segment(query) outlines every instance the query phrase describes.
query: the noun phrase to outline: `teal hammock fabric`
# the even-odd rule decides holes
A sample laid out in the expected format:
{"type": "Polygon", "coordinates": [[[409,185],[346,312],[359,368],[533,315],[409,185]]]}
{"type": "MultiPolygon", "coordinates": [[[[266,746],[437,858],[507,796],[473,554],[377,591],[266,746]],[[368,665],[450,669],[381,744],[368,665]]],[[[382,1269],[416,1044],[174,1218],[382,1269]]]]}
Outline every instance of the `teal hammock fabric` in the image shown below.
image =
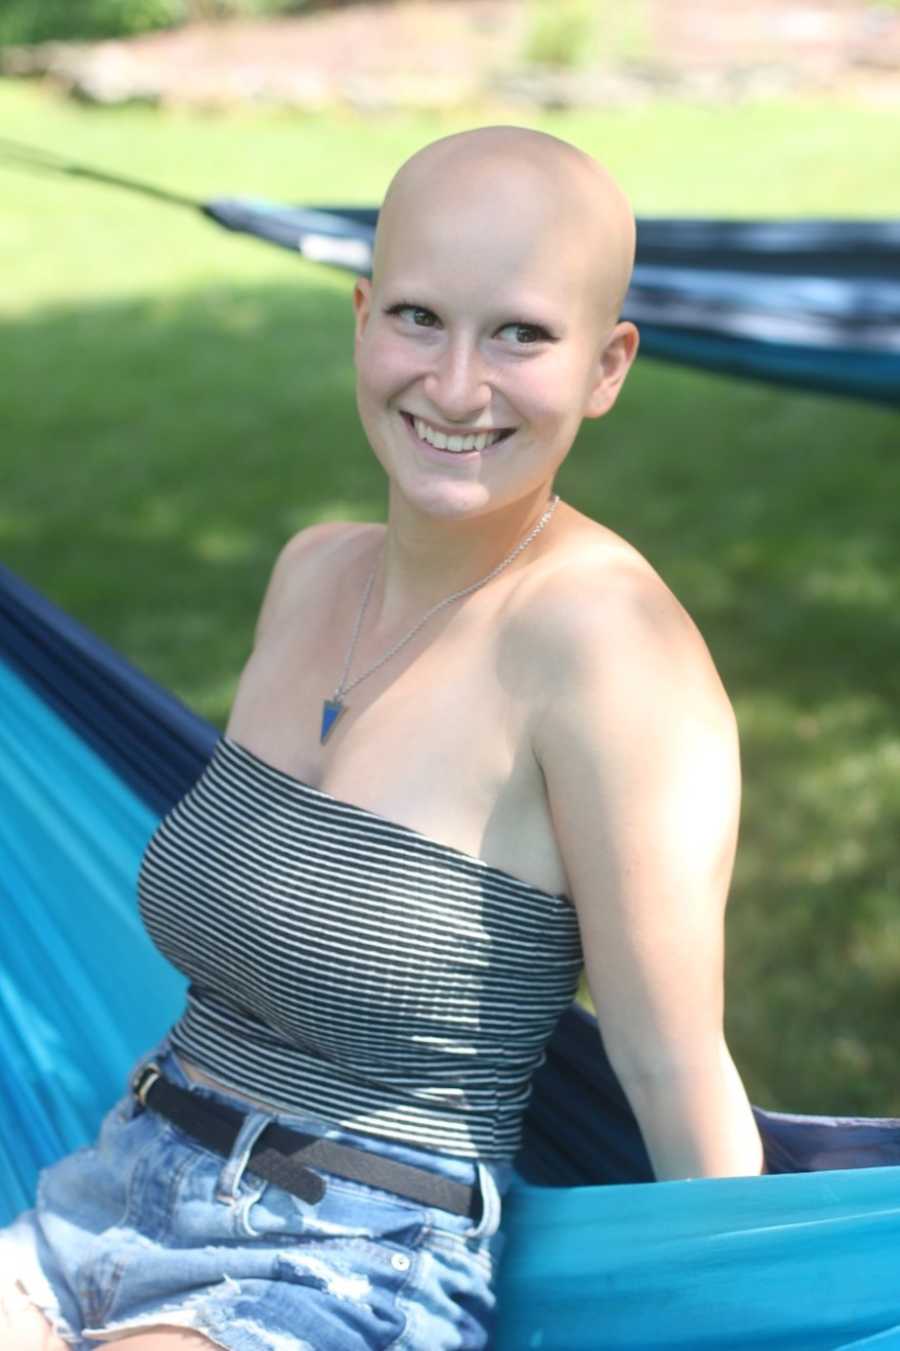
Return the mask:
{"type": "MultiPolygon", "coordinates": [[[[62,616],[14,607],[5,638],[17,651],[0,665],[0,891],[4,919],[0,985],[0,1224],[30,1203],[38,1168],[92,1139],[102,1114],[122,1090],[130,1064],[167,1029],[180,1010],[185,983],[153,949],[137,918],[134,889],[140,854],[161,812],[215,738],[210,728],[197,746],[191,715],[134,671],[121,684],[100,646],[62,616]],[[65,639],[44,661],[37,638],[42,625],[59,620],[65,639]],[[136,713],[138,696],[154,708],[159,736],[136,713]],[[105,719],[105,740],[89,731],[105,719]]],[[[540,1186],[521,1180],[509,1196],[505,1222],[508,1243],[499,1285],[501,1318],[494,1351],[590,1351],[668,1347],[699,1351],[900,1348],[900,1290],[895,1257],[900,1245],[900,1167],[898,1122],[783,1117],[761,1112],[771,1158],[787,1167],[822,1169],[755,1178],[651,1184],[540,1186]]],[[[577,1129],[596,1138],[585,1144],[568,1133],[567,1117],[579,1118],[578,1094],[567,1084],[566,1057],[554,1052],[536,1099],[543,1100],[523,1161],[523,1173],[559,1180],[601,1176],[588,1157],[595,1148],[612,1178],[640,1178],[645,1165],[607,1097],[595,1100],[577,1129]]],[[[585,1064],[577,1041],[588,1022],[566,1024],[570,1065],[585,1064]]]]}
{"type": "Polygon", "coordinates": [[[0,663],[0,764],[0,899],[4,918],[0,987],[0,1224],[30,1203],[38,1168],[91,1139],[104,1112],[121,1093],[128,1066],[160,1036],[179,1011],[186,982],[152,947],[142,929],[133,896],[141,852],[158,819],[108,765],[6,666],[0,663]]]}

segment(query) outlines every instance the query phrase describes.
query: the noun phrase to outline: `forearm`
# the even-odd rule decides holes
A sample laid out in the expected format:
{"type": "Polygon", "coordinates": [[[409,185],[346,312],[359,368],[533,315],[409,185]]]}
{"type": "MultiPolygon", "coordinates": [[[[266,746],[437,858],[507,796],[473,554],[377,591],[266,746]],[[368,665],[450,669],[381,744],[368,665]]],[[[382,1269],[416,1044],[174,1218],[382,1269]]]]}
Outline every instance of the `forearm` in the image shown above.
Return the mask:
{"type": "Polygon", "coordinates": [[[703,1177],[757,1175],[764,1170],[762,1145],[749,1101],[727,1048],[723,1042],[718,1052],[692,1064],[640,1071],[621,1067],[618,1075],[637,1119],[657,1180],[703,1177]]]}

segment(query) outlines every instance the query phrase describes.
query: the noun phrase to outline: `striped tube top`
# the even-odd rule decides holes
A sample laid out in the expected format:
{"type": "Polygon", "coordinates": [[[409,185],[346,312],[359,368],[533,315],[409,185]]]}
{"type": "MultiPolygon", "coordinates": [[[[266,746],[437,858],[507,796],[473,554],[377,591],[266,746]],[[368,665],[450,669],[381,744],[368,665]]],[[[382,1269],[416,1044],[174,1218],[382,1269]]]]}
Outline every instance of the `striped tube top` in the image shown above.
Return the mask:
{"type": "Polygon", "coordinates": [[[558,1019],[574,996],[582,961],[576,913],[570,902],[414,830],[312,787],[265,763],[229,737],[222,737],[198,782],[161,822],[145,852],[139,880],[140,913],[153,942],[190,980],[184,1012],[171,1031],[173,1049],[219,1081],[251,1097],[360,1132],[469,1157],[506,1160],[516,1154],[532,1078],[558,1019]]]}

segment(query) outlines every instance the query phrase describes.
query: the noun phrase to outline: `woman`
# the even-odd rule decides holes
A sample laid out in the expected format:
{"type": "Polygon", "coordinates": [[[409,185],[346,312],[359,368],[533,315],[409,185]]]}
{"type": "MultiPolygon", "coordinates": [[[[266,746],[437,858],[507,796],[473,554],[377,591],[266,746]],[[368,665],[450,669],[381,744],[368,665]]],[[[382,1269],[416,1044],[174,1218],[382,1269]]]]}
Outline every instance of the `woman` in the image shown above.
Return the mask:
{"type": "Polygon", "coordinates": [[[533,1070],[585,963],[608,1054],[633,1107],[659,1179],[760,1172],[761,1142],[722,1033],[722,921],[736,838],[740,775],[733,715],[699,633],[650,566],[627,543],[557,499],[552,484],[583,419],[610,411],[638,349],[635,326],[618,320],[634,257],[634,220],[623,194],[597,162],[552,136],[501,126],[446,138],[418,152],[394,177],[380,216],[372,276],[354,288],[359,415],[388,480],[388,525],[323,524],[287,544],[275,568],[225,736],[203,777],[153,837],[141,870],[141,914],[154,941],[192,980],[185,1015],[136,1069],[131,1090],[106,1119],[100,1141],[43,1174],[37,1206],[0,1237],[8,1281],[6,1347],[125,1345],[132,1351],[221,1346],[235,1351],[486,1346],[500,1211],[533,1070]]]}

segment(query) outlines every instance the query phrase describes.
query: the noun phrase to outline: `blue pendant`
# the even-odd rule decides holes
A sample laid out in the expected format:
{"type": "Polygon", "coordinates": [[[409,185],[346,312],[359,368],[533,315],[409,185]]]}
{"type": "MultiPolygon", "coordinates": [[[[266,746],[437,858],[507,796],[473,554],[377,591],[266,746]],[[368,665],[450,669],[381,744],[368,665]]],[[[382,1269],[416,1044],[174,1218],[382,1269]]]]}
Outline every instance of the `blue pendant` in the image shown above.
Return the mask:
{"type": "Polygon", "coordinates": [[[335,723],[343,712],[345,707],[340,699],[324,700],[323,707],[320,738],[320,744],[324,744],[328,737],[335,723]]]}

